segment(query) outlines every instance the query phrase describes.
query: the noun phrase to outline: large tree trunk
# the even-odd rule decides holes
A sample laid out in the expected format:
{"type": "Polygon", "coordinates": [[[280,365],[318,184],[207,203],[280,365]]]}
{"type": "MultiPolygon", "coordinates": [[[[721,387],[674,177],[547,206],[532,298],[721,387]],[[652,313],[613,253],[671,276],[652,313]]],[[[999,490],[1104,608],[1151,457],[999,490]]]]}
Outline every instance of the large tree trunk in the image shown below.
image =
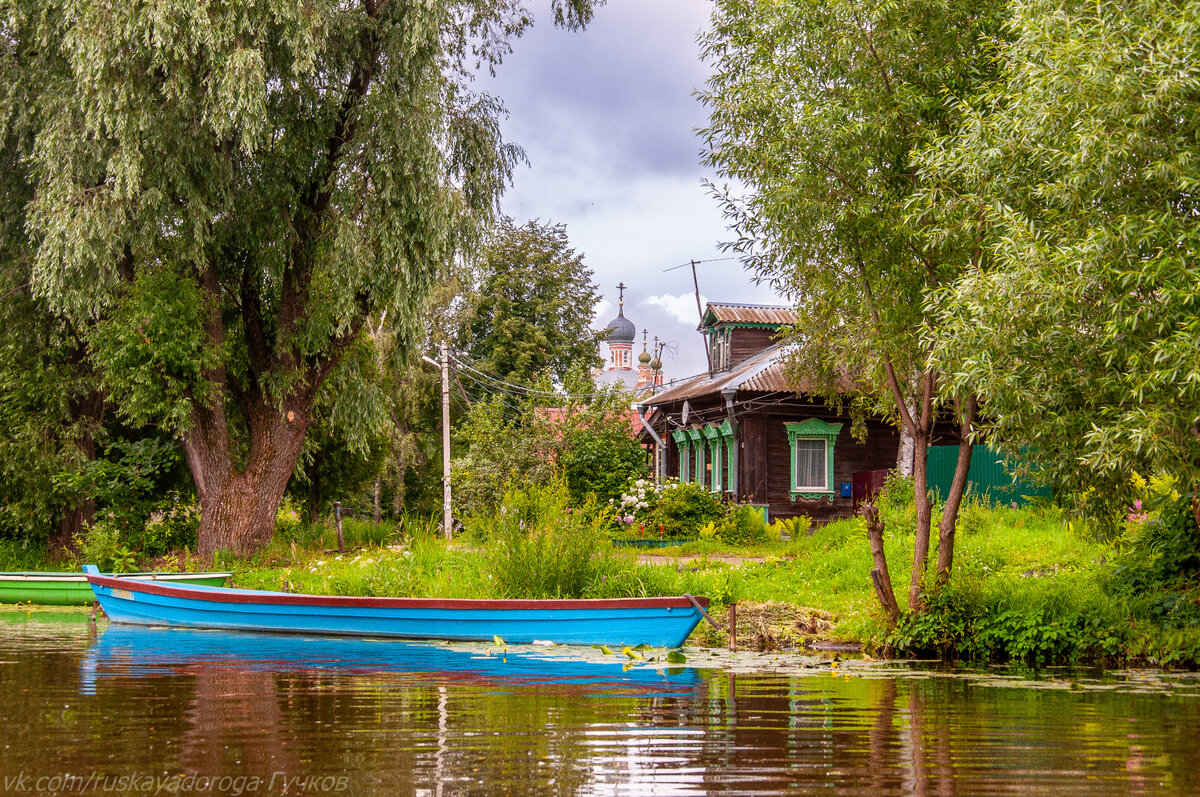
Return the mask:
{"type": "Polygon", "coordinates": [[[268,545],[274,531],[277,511],[302,448],[308,424],[308,407],[312,399],[305,399],[280,412],[274,408],[260,407],[249,415],[250,451],[244,469],[237,468],[227,434],[223,408],[197,410],[193,433],[183,442],[201,505],[201,520],[198,532],[198,547],[200,556],[210,556],[219,551],[228,551],[242,556],[255,552],[268,545]]]}

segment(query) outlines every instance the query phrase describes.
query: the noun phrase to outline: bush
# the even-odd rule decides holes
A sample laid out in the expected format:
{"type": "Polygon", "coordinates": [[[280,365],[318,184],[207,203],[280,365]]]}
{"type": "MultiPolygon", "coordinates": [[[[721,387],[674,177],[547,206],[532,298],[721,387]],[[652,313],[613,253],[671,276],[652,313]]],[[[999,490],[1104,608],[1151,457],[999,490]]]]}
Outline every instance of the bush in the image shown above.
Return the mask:
{"type": "Polygon", "coordinates": [[[1073,573],[1045,579],[1008,577],[985,580],[973,574],[955,577],[950,583],[927,594],[927,612],[904,615],[887,642],[902,652],[979,662],[1013,661],[1035,666],[1083,661],[1114,662],[1125,657],[1128,622],[1122,622],[1122,606],[1104,594],[1094,573],[1073,573]]]}
{"type": "Polygon", "coordinates": [[[782,519],[777,519],[768,530],[768,536],[774,540],[779,540],[785,534],[793,541],[809,534],[812,524],[812,517],[801,515],[792,518],[782,519]]]}
{"type": "Polygon", "coordinates": [[[1114,570],[1114,576],[1135,588],[1153,584],[1159,584],[1193,576],[1200,572],[1200,533],[1193,514],[1190,498],[1180,498],[1165,505],[1157,516],[1146,519],[1132,531],[1121,560],[1114,570]]]}
{"type": "Polygon", "coordinates": [[[1167,502],[1160,511],[1133,525],[1124,549],[1115,562],[1108,585],[1110,594],[1128,599],[1136,615],[1170,628],[1185,628],[1200,625],[1200,534],[1192,510],[1190,498],[1178,498],[1167,502]]]}
{"type": "Polygon", "coordinates": [[[127,572],[134,569],[136,554],[125,544],[123,528],[117,523],[110,520],[99,520],[77,538],[76,543],[81,560],[85,563],[95,564],[102,572],[127,572]]]}
{"type": "Polygon", "coordinates": [[[178,492],[174,492],[155,505],[141,533],[132,535],[132,541],[144,557],[160,557],[182,549],[195,549],[197,545],[197,533],[200,521],[200,508],[196,503],[184,500],[178,492]]]}
{"type": "Polygon", "coordinates": [[[646,516],[645,523],[647,529],[657,530],[661,525],[664,538],[693,538],[707,523],[720,521],[722,517],[722,508],[717,498],[703,487],[694,483],[670,483],[663,487],[653,510],[646,516]]]}
{"type": "Polygon", "coordinates": [[[750,545],[765,542],[768,538],[767,525],[762,515],[761,511],[750,505],[739,505],[735,504],[730,507],[724,519],[718,526],[716,532],[716,539],[731,545],[750,545]]]}
{"type": "Polygon", "coordinates": [[[595,561],[603,540],[603,530],[612,520],[605,512],[582,513],[570,509],[567,488],[560,479],[546,486],[533,485],[508,491],[496,512],[491,516],[470,521],[469,533],[476,538],[486,536],[487,542],[482,553],[489,572],[495,579],[498,595],[508,598],[580,598],[585,596],[597,574],[595,561]]]}
{"type": "Polygon", "coordinates": [[[648,474],[645,449],[629,434],[628,427],[622,424],[598,428],[586,427],[571,431],[564,440],[564,447],[559,459],[568,487],[571,500],[575,506],[582,506],[590,499],[600,504],[606,504],[621,496],[623,490],[630,481],[645,478],[648,474]]]}

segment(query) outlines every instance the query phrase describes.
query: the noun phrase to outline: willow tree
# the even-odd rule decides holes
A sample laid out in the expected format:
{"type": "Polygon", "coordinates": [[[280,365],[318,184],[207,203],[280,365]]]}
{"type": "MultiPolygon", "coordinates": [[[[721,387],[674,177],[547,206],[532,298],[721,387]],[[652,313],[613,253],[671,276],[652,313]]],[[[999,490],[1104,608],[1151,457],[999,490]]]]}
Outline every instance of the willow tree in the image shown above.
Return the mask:
{"type": "MultiPolygon", "coordinates": [[[[1200,28],[1200,1],[1138,0],[1047,2],[1020,3],[1011,24],[1012,39],[1000,52],[1004,79],[974,102],[962,130],[925,153],[925,169],[933,177],[928,205],[943,207],[941,219],[949,236],[970,217],[990,228],[990,257],[964,274],[937,299],[939,324],[949,333],[938,354],[957,383],[970,383],[984,397],[996,441],[1040,467],[1041,473],[1076,493],[1127,499],[1132,472],[1171,473],[1183,493],[1200,496],[1200,112],[1200,61],[1195,32],[1200,28]]],[[[1200,523],[1199,497],[1192,508],[1200,523]]]]}
{"type": "MultiPolygon", "coordinates": [[[[89,330],[89,355],[103,374],[104,390],[131,422],[157,424],[175,434],[184,448],[202,508],[200,552],[253,550],[269,540],[277,507],[308,432],[317,393],[362,335],[367,318],[386,318],[388,333],[409,341],[418,328],[426,291],[440,268],[470,244],[490,217],[519,152],[499,137],[500,103],[471,89],[472,73],[498,63],[531,20],[517,0],[308,0],[263,0],[218,4],[179,0],[8,0],[5,5],[5,75],[37,75],[37,102],[26,122],[37,129],[30,165],[36,191],[28,208],[33,289],[53,309],[89,330]]],[[[577,27],[591,15],[591,0],[554,0],[557,22],[577,27]]]]}
{"type": "MultiPolygon", "coordinates": [[[[860,402],[890,417],[913,439],[917,526],[908,606],[921,609],[933,508],[926,485],[926,454],[940,416],[955,414],[963,441],[953,484],[940,520],[937,573],[944,579],[952,567],[956,515],[966,483],[976,403],[968,385],[948,390],[920,333],[932,322],[926,303],[933,289],[956,278],[978,253],[968,235],[933,241],[910,205],[923,183],[914,163],[914,153],[955,128],[954,97],[970,94],[994,75],[989,50],[1004,4],[993,0],[967,4],[951,0],[866,2],[859,0],[717,0],[712,32],[704,39],[704,54],[715,70],[703,97],[712,115],[706,131],[707,159],[733,186],[717,191],[739,237],[733,245],[750,268],[791,297],[799,308],[794,366],[807,384],[839,402],[848,378],[857,383],[860,402]]],[[[889,582],[876,581],[880,599],[893,618],[899,613],[889,582]]],[[[877,579],[888,574],[881,544],[876,545],[877,579]]]]}

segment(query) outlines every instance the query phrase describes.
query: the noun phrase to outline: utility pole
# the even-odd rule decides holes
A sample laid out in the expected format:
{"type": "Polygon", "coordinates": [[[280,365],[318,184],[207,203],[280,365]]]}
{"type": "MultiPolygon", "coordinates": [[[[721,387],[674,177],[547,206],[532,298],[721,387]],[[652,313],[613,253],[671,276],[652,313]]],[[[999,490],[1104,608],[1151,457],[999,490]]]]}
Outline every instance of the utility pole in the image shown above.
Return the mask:
{"type": "MultiPolygon", "coordinates": [[[[696,268],[697,263],[693,258],[690,262],[694,285],[696,302],[698,311],[699,321],[702,328],[704,321],[704,315],[698,283],[696,268]]],[[[709,374],[712,375],[713,371],[713,358],[711,348],[711,340],[709,335],[702,332],[705,348],[709,374]]]]}
{"type": "Polygon", "coordinates": [[[450,358],[448,346],[443,340],[440,353],[442,384],[442,434],[443,456],[443,526],[444,534],[447,540],[452,539],[453,529],[451,483],[450,429],[450,389],[449,374],[450,358]]]}

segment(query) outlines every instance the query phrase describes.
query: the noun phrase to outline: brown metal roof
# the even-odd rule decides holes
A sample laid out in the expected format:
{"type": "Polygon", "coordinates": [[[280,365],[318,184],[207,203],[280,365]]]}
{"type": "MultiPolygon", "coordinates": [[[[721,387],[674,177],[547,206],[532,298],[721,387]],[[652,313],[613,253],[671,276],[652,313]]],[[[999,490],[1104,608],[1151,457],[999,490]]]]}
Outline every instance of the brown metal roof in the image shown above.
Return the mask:
{"type": "Polygon", "coordinates": [[[776,325],[788,325],[796,323],[798,316],[794,308],[781,305],[765,305],[709,302],[705,314],[705,324],[718,323],[746,323],[776,325]]]}
{"type": "Polygon", "coordinates": [[[724,389],[732,388],[739,391],[771,392],[776,391],[795,391],[795,387],[788,385],[784,377],[784,349],[782,345],[775,345],[749,358],[727,371],[722,371],[712,375],[705,373],[683,381],[641,401],[643,406],[654,406],[695,397],[720,393],[724,389]]]}

